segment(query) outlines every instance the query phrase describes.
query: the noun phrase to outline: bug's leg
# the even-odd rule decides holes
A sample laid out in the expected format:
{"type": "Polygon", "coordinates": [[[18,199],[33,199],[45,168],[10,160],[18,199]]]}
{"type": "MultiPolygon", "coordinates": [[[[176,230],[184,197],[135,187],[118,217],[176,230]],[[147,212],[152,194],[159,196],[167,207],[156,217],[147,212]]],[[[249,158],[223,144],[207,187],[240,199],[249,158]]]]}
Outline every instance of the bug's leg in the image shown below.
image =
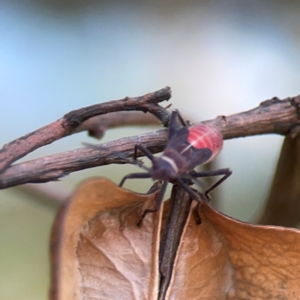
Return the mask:
{"type": "Polygon", "coordinates": [[[173,110],[175,111],[172,111],[170,119],[168,129],[169,127],[168,139],[171,139],[174,135],[180,128],[180,126],[177,121],[177,117],[178,118],[180,122],[183,127],[187,127],[187,125],[183,118],[182,117],[178,110],[173,110]]]}
{"type": "Polygon", "coordinates": [[[149,150],[141,145],[135,145],[134,150],[134,161],[137,161],[137,154],[138,150],[140,151],[147,157],[151,160],[153,160],[154,156],[149,150]]]}
{"type": "Polygon", "coordinates": [[[176,110],[177,114],[177,116],[182,125],[182,126],[187,127],[189,126],[188,122],[185,121],[182,116],[178,110],[176,110]]]}
{"type": "Polygon", "coordinates": [[[200,198],[198,194],[192,189],[191,190],[190,186],[185,183],[181,178],[177,178],[177,181],[182,187],[190,196],[190,197],[199,202],[200,202],[200,198]]]}
{"type": "Polygon", "coordinates": [[[228,169],[222,169],[210,171],[194,173],[192,172],[189,174],[193,177],[192,178],[206,177],[213,176],[222,176],[223,174],[223,177],[221,178],[204,192],[204,194],[207,200],[209,200],[209,198],[208,194],[214,189],[218,186],[229,177],[232,173],[232,171],[231,170],[227,168],[228,169]]]}
{"type": "Polygon", "coordinates": [[[120,182],[119,186],[122,187],[124,183],[127,179],[136,179],[151,178],[151,174],[149,173],[131,173],[133,174],[129,174],[123,177],[122,181],[120,182]]]}
{"type": "Polygon", "coordinates": [[[143,213],[141,217],[141,218],[137,224],[139,227],[142,225],[142,222],[145,217],[148,213],[153,213],[157,211],[160,207],[162,203],[164,194],[165,194],[166,189],[168,182],[169,181],[164,181],[158,194],[155,200],[155,205],[153,209],[146,209],[143,213]]]}
{"type": "Polygon", "coordinates": [[[168,129],[169,127],[168,139],[171,139],[175,133],[179,130],[180,126],[177,121],[177,117],[178,118],[180,122],[183,127],[188,127],[187,121],[186,123],[183,118],[179,112],[178,110],[173,110],[175,111],[172,111],[170,119],[168,129]]]}
{"type": "Polygon", "coordinates": [[[204,194],[206,195],[204,196],[208,196],[209,191],[210,192],[218,186],[229,177],[232,173],[232,171],[228,169],[227,168],[227,172],[224,174],[225,173],[221,174],[218,175],[224,175],[223,177],[214,184],[208,189],[206,190],[204,194]]]}
{"type": "Polygon", "coordinates": [[[153,160],[154,156],[153,155],[149,150],[145,148],[141,145],[135,145],[134,150],[134,155],[132,161],[131,159],[131,163],[137,165],[142,168],[149,172],[151,170],[148,167],[144,166],[142,161],[137,158],[138,157],[137,154],[138,150],[140,151],[147,157],[151,160],[153,160]]]}
{"type": "Polygon", "coordinates": [[[150,188],[146,193],[146,195],[152,194],[153,193],[159,190],[160,190],[161,186],[162,186],[162,182],[159,180],[155,182],[154,182],[152,186],[150,188]]]}
{"type": "Polygon", "coordinates": [[[177,117],[179,112],[177,110],[173,110],[175,111],[172,111],[168,127],[168,140],[170,140],[179,129],[180,127],[178,123],[177,122],[177,117]]]}

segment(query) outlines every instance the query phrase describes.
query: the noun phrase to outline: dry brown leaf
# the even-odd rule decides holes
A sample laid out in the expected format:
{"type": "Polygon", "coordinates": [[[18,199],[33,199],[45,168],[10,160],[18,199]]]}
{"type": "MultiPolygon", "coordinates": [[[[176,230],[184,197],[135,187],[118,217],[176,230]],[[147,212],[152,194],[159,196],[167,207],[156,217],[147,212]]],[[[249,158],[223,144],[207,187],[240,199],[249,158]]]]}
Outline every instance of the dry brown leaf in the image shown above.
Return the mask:
{"type": "Polygon", "coordinates": [[[202,224],[197,226],[194,219],[190,217],[184,232],[174,268],[174,275],[168,292],[167,299],[199,299],[203,300],[220,299],[256,300],[269,299],[300,299],[300,289],[299,285],[300,273],[300,234],[298,230],[279,227],[253,225],[237,221],[218,212],[205,203],[201,207],[202,224]]]}
{"type": "MultiPolygon", "coordinates": [[[[153,205],[155,194],[147,196],[136,194],[120,188],[106,179],[96,179],[83,184],[77,191],[68,205],[60,214],[53,232],[52,246],[53,263],[52,300],[88,299],[157,299],[159,287],[158,256],[159,251],[162,213],[148,214],[140,228],[136,226],[144,209],[153,205]]],[[[206,203],[202,203],[200,210],[202,224],[198,224],[191,209],[187,223],[184,229],[173,269],[173,276],[165,298],[180,300],[190,299],[215,300],[230,299],[247,300],[254,299],[259,300],[272,299],[283,300],[300,299],[300,288],[298,282],[300,278],[300,234],[298,230],[280,227],[260,226],[239,222],[216,211],[206,203]]]]}
{"type": "Polygon", "coordinates": [[[120,188],[113,183],[105,179],[96,179],[87,182],[79,188],[67,206],[60,214],[53,229],[52,240],[52,256],[53,266],[51,299],[55,300],[100,299],[157,299],[158,286],[158,258],[157,254],[159,243],[160,213],[150,214],[143,220],[143,226],[140,228],[136,226],[145,207],[149,207],[153,201],[155,194],[147,196],[136,194],[120,188]]]}
{"type": "Polygon", "coordinates": [[[286,136],[283,143],[281,151],[269,196],[263,213],[260,219],[259,223],[265,225],[276,225],[292,227],[298,226],[300,222],[300,177],[300,138],[298,137],[286,136]]]}

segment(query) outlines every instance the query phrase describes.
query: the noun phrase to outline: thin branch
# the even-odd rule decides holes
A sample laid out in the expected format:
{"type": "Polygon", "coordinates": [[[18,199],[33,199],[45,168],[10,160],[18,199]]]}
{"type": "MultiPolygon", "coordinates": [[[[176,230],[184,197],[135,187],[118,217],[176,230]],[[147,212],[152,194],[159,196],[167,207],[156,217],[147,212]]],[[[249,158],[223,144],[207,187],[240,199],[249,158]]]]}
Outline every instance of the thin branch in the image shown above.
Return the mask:
{"type": "MultiPolygon", "coordinates": [[[[103,165],[106,165],[114,163],[121,164],[127,163],[129,158],[133,156],[133,149],[135,144],[142,144],[154,153],[162,151],[166,143],[167,137],[167,130],[161,130],[138,136],[127,137],[104,144],[97,151],[93,148],[83,148],[30,161],[12,166],[0,175],[0,187],[1,189],[25,183],[45,182],[58,179],[72,172],[103,165]]],[[[296,135],[300,122],[300,96],[280,100],[276,98],[263,102],[260,106],[252,110],[229,116],[220,116],[215,119],[202,122],[217,127],[226,139],[264,134],[276,134],[287,135],[291,133],[296,135]]]]}
{"type": "Polygon", "coordinates": [[[281,100],[275,97],[269,100],[264,101],[257,107],[251,110],[244,112],[228,116],[220,116],[216,119],[204,122],[203,123],[212,125],[218,128],[223,135],[224,139],[228,139],[265,134],[274,134],[287,135],[296,127],[300,124],[300,94],[298,96],[281,100]]]}
{"type": "Polygon", "coordinates": [[[97,150],[93,147],[82,148],[33,160],[23,163],[13,165],[0,175],[0,189],[9,187],[25,183],[31,183],[46,182],[59,179],[67,175],[72,172],[103,165],[106,165],[114,163],[120,164],[128,163],[128,158],[133,156],[133,146],[138,143],[146,144],[153,152],[157,152],[161,151],[167,136],[165,129],[151,133],[132,137],[124,138],[100,145],[102,146],[97,150]],[[158,147],[157,147],[157,143],[162,146],[158,147]]]}
{"type": "Polygon", "coordinates": [[[170,99],[171,95],[171,89],[168,87],[145,95],[144,96],[131,98],[127,97],[123,99],[98,104],[72,111],[65,115],[60,119],[33,132],[28,134],[5,145],[3,147],[0,151],[0,173],[7,169],[12,163],[38,148],[51,143],[61,138],[69,135],[75,132],[76,128],[89,118],[104,114],[111,112],[124,111],[138,111],[149,112],[159,119],[164,124],[162,125],[167,126],[169,118],[168,112],[162,107],[158,105],[159,102],[170,99]]]}
{"type": "Polygon", "coordinates": [[[152,115],[146,114],[142,112],[136,111],[119,111],[121,112],[106,113],[108,114],[93,117],[85,121],[73,131],[73,133],[85,131],[88,131],[89,136],[99,139],[101,139],[107,129],[128,126],[151,126],[160,124],[157,118],[152,115]]]}
{"type": "Polygon", "coordinates": [[[166,293],[172,277],[174,263],[182,235],[189,213],[192,202],[192,200],[188,194],[184,190],[181,186],[174,184],[172,190],[169,209],[168,213],[168,217],[166,221],[162,235],[160,246],[159,260],[160,282],[160,286],[158,299],[165,299],[165,295],[166,293]]]}

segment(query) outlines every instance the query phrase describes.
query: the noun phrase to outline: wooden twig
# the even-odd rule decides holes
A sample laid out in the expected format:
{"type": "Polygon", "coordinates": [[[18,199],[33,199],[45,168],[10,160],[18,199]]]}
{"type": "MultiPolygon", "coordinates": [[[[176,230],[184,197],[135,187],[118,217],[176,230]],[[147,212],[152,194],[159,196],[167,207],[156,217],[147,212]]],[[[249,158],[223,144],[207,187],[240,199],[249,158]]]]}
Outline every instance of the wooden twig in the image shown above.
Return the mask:
{"type": "Polygon", "coordinates": [[[131,98],[127,97],[123,99],[98,104],[72,111],[65,115],[60,119],[50,124],[11,142],[3,146],[3,147],[0,151],[0,173],[7,169],[12,163],[38,148],[51,143],[61,138],[69,135],[75,132],[76,128],[81,125],[85,121],[96,116],[112,112],[123,111],[138,111],[149,112],[159,119],[164,124],[162,125],[167,126],[169,118],[168,112],[162,107],[158,105],[158,103],[171,98],[171,89],[167,86],[166,88],[144,95],[145,96],[131,98]]]}
{"type": "Polygon", "coordinates": [[[171,280],[173,269],[174,263],[182,234],[185,225],[188,217],[192,200],[188,194],[178,185],[173,185],[170,202],[170,206],[168,216],[162,235],[160,246],[159,260],[160,282],[159,294],[158,299],[165,299],[165,295],[171,280]]]}
{"type": "MultiPolygon", "coordinates": [[[[133,149],[135,144],[142,144],[154,153],[161,152],[166,143],[167,135],[166,129],[153,132],[139,136],[127,137],[104,144],[97,151],[93,148],[84,148],[53,155],[19,164],[13,165],[0,175],[0,187],[1,189],[25,183],[45,182],[58,179],[72,172],[98,166],[116,163],[120,164],[128,162],[128,158],[133,157],[133,149]]],[[[220,116],[215,119],[202,122],[218,128],[226,139],[264,134],[276,134],[287,135],[300,125],[300,96],[295,97],[282,100],[275,98],[266,101],[256,108],[252,110],[229,116],[220,116]]],[[[161,107],[160,114],[155,114],[167,123],[168,119],[168,115],[161,107]]],[[[117,104],[117,107],[121,110],[125,100],[121,100],[122,104],[117,104]]],[[[146,103],[144,109],[149,109],[146,103]]],[[[136,101],[132,100],[137,108],[136,101]]],[[[132,104],[129,109],[134,109],[132,104]]],[[[77,119],[72,117],[73,122],[77,119]]],[[[167,96],[165,92],[163,99],[167,96]]],[[[80,121],[86,117],[81,117],[80,121]]]]}
{"type": "Polygon", "coordinates": [[[73,131],[73,133],[87,131],[90,136],[98,139],[102,138],[106,130],[108,129],[127,126],[151,126],[160,124],[157,118],[152,115],[137,111],[119,111],[121,112],[106,113],[108,114],[93,117],[85,121],[73,131]]]}

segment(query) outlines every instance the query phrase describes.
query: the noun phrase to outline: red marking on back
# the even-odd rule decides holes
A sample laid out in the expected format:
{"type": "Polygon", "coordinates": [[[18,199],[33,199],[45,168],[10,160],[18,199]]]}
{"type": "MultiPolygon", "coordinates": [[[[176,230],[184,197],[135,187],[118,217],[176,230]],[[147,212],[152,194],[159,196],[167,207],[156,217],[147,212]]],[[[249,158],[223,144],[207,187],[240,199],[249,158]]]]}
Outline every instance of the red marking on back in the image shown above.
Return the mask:
{"type": "Polygon", "coordinates": [[[213,153],[212,158],[211,156],[210,161],[221,151],[223,144],[223,138],[221,134],[216,128],[206,125],[195,125],[189,128],[189,134],[187,139],[190,144],[194,147],[198,149],[205,148],[209,148],[213,153]]]}

